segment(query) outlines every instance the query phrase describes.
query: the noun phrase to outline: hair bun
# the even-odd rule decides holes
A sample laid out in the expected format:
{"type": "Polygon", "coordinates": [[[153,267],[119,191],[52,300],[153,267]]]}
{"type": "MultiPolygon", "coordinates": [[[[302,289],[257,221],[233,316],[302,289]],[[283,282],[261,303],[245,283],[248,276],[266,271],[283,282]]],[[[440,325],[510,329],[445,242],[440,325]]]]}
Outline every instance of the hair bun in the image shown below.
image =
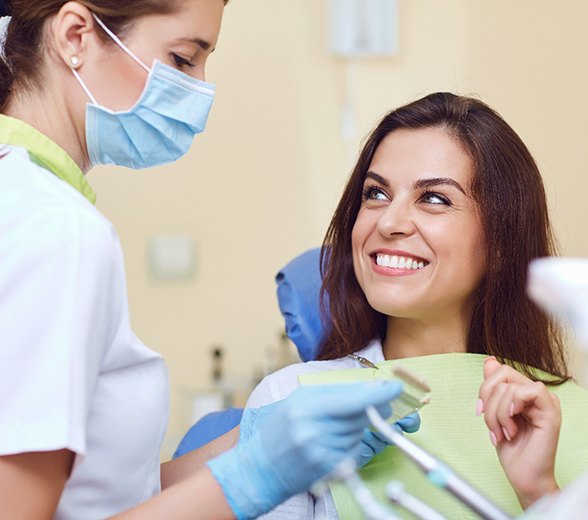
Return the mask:
{"type": "Polygon", "coordinates": [[[12,13],[11,4],[10,0],[0,0],[0,17],[6,16],[10,16],[12,13]]]}

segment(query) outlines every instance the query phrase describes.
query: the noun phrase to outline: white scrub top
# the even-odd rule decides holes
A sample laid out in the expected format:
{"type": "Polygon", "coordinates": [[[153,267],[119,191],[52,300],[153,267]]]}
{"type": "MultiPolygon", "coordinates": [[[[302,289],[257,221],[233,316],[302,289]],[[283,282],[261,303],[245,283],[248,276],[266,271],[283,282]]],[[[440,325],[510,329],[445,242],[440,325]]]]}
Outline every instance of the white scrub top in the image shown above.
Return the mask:
{"type": "Polygon", "coordinates": [[[0,115],[0,455],[66,449],[76,453],[74,469],[63,493],[56,515],[57,519],[101,519],[127,509],[149,498],[160,490],[159,450],[166,429],[168,408],[168,388],[166,368],[161,357],[143,345],[130,329],[123,258],[119,241],[111,223],[92,206],[95,196],[79,168],[63,150],[45,136],[21,121],[0,115]]]}

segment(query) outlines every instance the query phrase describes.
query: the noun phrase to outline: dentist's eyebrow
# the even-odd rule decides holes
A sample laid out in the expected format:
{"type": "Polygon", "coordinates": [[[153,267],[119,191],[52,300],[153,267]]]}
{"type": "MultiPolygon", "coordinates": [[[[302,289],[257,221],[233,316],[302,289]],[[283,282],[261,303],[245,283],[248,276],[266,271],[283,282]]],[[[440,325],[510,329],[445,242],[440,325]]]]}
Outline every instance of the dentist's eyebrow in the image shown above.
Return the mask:
{"type": "Polygon", "coordinates": [[[390,186],[388,181],[385,178],[378,174],[372,171],[368,171],[366,174],[366,179],[370,178],[387,188],[390,186]]]}
{"type": "MultiPolygon", "coordinates": [[[[212,44],[207,41],[200,38],[193,38],[181,37],[183,38],[178,38],[178,41],[186,42],[191,43],[195,43],[205,51],[211,50],[212,44]]],[[[214,52],[214,48],[209,52],[214,52]]]]}
{"type": "Polygon", "coordinates": [[[420,189],[425,189],[437,186],[444,185],[452,186],[460,191],[465,195],[467,195],[465,191],[458,182],[453,179],[449,178],[430,178],[428,179],[422,179],[415,181],[413,186],[415,190],[420,189]]]}

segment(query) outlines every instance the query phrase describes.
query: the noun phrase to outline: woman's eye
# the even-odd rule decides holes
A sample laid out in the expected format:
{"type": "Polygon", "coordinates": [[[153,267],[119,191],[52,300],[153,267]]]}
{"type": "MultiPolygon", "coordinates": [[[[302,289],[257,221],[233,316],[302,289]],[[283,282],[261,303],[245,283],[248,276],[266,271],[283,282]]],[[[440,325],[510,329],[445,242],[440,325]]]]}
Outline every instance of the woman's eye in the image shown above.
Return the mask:
{"type": "Polygon", "coordinates": [[[431,192],[427,192],[422,195],[421,200],[429,204],[440,205],[444,205],[451,206],[451,201],[446,197],[437,193],[431,192]]]}
{"type": "Polygon", "coordinates": [[[380,188],[373,186],[369,186],[364,189],[363,197],[365,201],[384,201],[388,200],[388,196],[380,188]]]}
{"type": "Polygon", "coordinates": [[[196,65],[193,64],[188,60],[174,53],[172,53],[172,57],[177,67],[181,69],[182,68],[187,66],[188,67],[192,68],[196,65]]]}

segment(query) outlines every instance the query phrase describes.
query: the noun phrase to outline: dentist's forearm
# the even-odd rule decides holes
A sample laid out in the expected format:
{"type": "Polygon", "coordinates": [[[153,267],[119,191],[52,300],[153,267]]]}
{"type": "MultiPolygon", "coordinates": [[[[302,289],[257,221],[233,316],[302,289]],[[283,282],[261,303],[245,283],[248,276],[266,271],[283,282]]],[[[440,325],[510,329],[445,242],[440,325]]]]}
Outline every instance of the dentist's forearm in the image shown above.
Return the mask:
{"type": "Polygon", "coordinates": [[[166,489],[162,493],[130,510],[115,516],[110,520],[159,520],[163,518],[171,520],[233,520],[235,516],[228,504],[222,489],[208,468],[204,467],[190,477],[166,489]]]}

